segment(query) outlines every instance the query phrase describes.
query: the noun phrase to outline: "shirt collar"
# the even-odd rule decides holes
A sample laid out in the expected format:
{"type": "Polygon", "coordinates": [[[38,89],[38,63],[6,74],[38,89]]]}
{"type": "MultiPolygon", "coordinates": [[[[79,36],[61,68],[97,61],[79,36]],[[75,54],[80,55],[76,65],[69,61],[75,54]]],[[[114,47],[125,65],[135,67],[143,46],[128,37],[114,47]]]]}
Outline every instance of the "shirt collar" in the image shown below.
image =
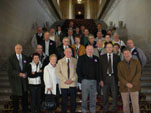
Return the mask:
{"type": "Polygon", "coordinates": [[[16,54],[16,55],[19,60],[19,55],[20,55],[21,59],[22,58],[22,54],[20,54],[16,54]]]}
{"type": "Polygon", "coordinates": [[[42,33],[38,33],[38,36],[42,36],[42,33]]]}
{"type": "Polygon", "coordinates": [[[69,48],[69,46],[67,46],[63,45],[64,50],[66,47],[69,48]]]}
{"type": "Polygon", "coordinates": [[[80,46],[80,44],[76,45],[76,48],[79,48],[80,46]]]}
{"type": "Polygon", "coordinates": [[[102,50],[102,48],[97,48],[98,50],[102,50]]]}
{"type": "Polygon", "coordinates": [[[135,48],[134,46],[131,50],[132,53],[135,48]]]}
{"type": "Polygon", "coordinates": [[[93,54],[92,56],[89,56],[87,55],[88,58],[93,58],[93,54]]]}
{"type": "Polygon", "coordinates": [[[71,58],[64,57],[66,58],[66,62],[68,62],[68,59],[70,62],[71,58]]]}
{"type": "Polygon", "coordinates": [[[108,52],[107,55],[108,57],[109,55],[113,56],[113,53],[109,54],[108,52]]]}

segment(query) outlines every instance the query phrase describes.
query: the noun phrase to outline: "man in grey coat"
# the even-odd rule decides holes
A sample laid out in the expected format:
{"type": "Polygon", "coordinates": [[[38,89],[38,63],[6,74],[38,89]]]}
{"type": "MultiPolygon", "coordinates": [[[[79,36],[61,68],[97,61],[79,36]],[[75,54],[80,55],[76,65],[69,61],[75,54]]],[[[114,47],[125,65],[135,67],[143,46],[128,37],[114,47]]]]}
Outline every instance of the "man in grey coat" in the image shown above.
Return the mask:
{"type": "Polygon", "coordinates": [[[103,47],[103,43],[101,39],[98,39],[97,42],[96,46],[98,47],[96,48],[94,48],[94,53],[93,54],[98,57],[101,58],[99,57],[106,53],[105,47],[104,49],[103,47]]]}
{"type": "Polygon", "coordinates": [[[147,59],[143,51],[139,48],[135,47],[133,40],[128,40],[127,42],[127,46],[130,50],[132,55],[132,58],[139,60],[140,63],[142,67],[144,67],[147,61],[147,59]]]}
{"type": "Polygon", "coordinates": [[[8,66],[8,73],[10,84],[12,91],[13,108],[13,113],[18,113],[19,105],[19,96],[23,97],[22,98],[22,109],[23,113],[27,113],[28,109],[28,104],[27,87],[27,77],[26,72],[27,60],[26,55],[25,57],[22,53],[22,46],[19,44],[18,43],[15,47],[15,53],[11,56],[9,57],[8,66]]]}

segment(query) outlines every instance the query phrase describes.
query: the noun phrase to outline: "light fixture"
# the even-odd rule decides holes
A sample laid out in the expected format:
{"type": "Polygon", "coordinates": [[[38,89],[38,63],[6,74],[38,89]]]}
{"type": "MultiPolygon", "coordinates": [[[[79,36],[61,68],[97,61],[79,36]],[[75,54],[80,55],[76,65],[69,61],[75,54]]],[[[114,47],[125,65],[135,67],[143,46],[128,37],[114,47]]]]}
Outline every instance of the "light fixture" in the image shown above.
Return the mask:
{"type": "Polygon", "coordinates": [[[81,11],[78,11],[78,15],[81,15],[81,11]]]}
{"type": "Polygon", "coordinates": [[[82,3],[82,0],[77,0],[77,3],[80,4],[82,3]]]}

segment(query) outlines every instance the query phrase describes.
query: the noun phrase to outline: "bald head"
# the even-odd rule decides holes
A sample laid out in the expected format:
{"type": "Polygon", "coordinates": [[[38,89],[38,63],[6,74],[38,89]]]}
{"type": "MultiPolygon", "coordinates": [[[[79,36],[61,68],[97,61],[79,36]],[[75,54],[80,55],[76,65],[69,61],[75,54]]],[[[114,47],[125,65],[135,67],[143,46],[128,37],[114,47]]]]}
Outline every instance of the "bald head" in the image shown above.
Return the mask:
{"type": "Polygon", "coordinates": [[[17,44],[16,46],[15,44],[15,53],[17,54],[21,54],[22,52],[22,45],[21,44],[17,44]]]}
{"type": "Polygon", "coordinates": [[[127,43],[127,47],[130,49],[134,48],[134,41],[132,40],[128,40],[127,43]]]}
{"type": "Polygon", "coordinates": [[[88,45],[86,48],[86,52],[87,56],[93,56],[94,49],[92,45],[88,45]]]}
{"type": "Polygon", "coordinates": [[[70,58],[72,56],[72,52],[71,48],[66,48],[64,52],[66,58],[70,58]]]}

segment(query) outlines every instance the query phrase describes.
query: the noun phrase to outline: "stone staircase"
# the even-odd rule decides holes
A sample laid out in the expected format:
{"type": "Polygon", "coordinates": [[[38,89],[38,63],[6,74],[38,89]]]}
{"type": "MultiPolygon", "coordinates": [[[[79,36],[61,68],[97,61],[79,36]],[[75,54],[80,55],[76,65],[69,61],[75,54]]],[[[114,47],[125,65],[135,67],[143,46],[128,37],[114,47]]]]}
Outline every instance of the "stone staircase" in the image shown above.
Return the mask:
{"type": "Polygon", "coordinates": [[[151,63],[147,63],[149,64],[146,64],[143,70],[143,73],[141,77],[141,93],[145,94],[146,96],[146,101],[150,102],[151,104],[151,63]]]}
{"type": "MultiPolygon", "coordinates": [[[[143,70],[144,70],[142,75],[141,78],[141,92],[144,96],[145,94],[145,100],[144,98],[140,100],[141,105],[140,109],[141,107],[141,113],[151,113],[151,62],[147,63],[143,70]]],[[[10,97],[11,95],[11,90],[10,88],[8,76],[6,68],[0,70],[0,113],[10,113],[10,112],[12,108],[10,107],[8,107],[8,103],[10,104],[12,102],[10,97]]],[[[27,46],[24,46],[23,49],[23,53],[28,56],[32,54],[34,51],[34,50],[31,46],[31,44],[27,44],[27,46]]],[[[81,101],[79,97],[77,103],[79,104],[77,109],[80,109],[81,103],[81,101]]],[[[100,108],[98,108],[98,105],[97,108],[98,109],[103,109],[102,106],[102,101],[97,104],[102,107],[100,108]]],[[[57,24],[53,26],[59,25],[57,24]]],[[[6,67],[5,65],[4,67],[6,67]]],[[[57,113],[59,113],[58,111],[57,113]]],[[[99,111],[98,113],[100,113],[99,111]]]]}

